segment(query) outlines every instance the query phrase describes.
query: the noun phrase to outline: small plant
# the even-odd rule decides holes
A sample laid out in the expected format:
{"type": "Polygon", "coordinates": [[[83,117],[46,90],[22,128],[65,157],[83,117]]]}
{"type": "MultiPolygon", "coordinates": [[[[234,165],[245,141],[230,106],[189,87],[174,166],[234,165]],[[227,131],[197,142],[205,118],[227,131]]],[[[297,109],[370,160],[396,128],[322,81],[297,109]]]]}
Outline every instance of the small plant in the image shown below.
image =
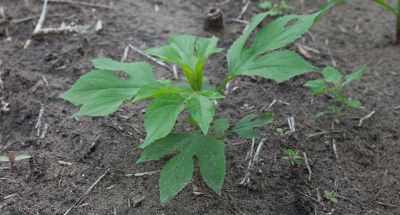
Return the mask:
{"type": "Polygon", "coordinates": [[[339,203],[338,202],[336,195],[335,196],[334,191],[330,192],[326,190],[324,192],[324,198],[325,198],[331,202],[335,204],[339,203]]]}
{"type": "Polygon", "coordinates": [[[397,21],[396,22],[396,28],[397,26],[396,35],[396,43],[399,44],[400,44],[400,0],[397,0],[397,7],[394,7],[389,3],[385,0],[370,0],[373,2],[379,5],[380,5],[385,8],[395,16],[397,21]]]}
{"type": "MultiPolygon", "coordinates": [[[[298,39],[314,24],[316,19],[325,11],[321,11],[310,15],[291,15],[282,17],[265,26],[255,35],[252,43],[248,43],[248,38],[261,22],[268,16],[268,12],[254,16],[246,30],[231,46],[227,52],[227,58],[228,72],[226,77],[216,89],[205,83],[203,69],[208,58],[223,50],[217,47],[218,37],[204,38],[187,35],[172,36],[164,46],[149,49],[143,52],[165,62],[177,64],[187,80],[187,84],[176,84],[169,80],[155,78],[151,65],[145,62],[131,63],[122,63],[106,58],[100,58],[92,60],[95,70],[83,76],[66,92],[60,97],[82,107],[72,116],[104,116],[109,115],[118,110],[121,106],[145,100],[151,100],[145,112],[144,126],[147,134],[145,140],[139,145],[143,152],[137,163],[157,160],[172,153],[174,156],[165,164],[160,173],[159,185],[160,189],[160,199],[162,203],[167,202],[191,181],[194,169],[193,157],[197,158],[201,175],[206,184],[220,195],[225,174],[226,165],[223,140],[229,133],[229,121],[223,118],[214,121],[216,105],[215,101],[225,99],[223,92],[228,82],[240,76],[257,76],[273,80],[279,83],[316,69],[296,53],[281,49],[298,39]],[[197,125],[198,129],[187,133],[180,133],[172,132],[179,115],[186,110],[190,113],[190,121],[197,125]],[[123,72],[125,77],[121,79],[121,74],[116,71],[123,72]]],[[[240,120],[231,130],[241,136],[247,138],[254,138],[260,135],[259,128],[273,121],[271,114],[263,114],[259,116],[252,114],[240,120]]]]}
{"type": "MultiPolygon", "coordinates": [[[[337,69],[331,67],[327,67],[322,71],[323,79],[312,80],[307,82],[305,86],[309,88],[313,95],[326,94],[333,99],[333,104],[330,108],[329,112],[335,115],[335,120],[339,120],[342,110],[346,107],[356,109],[360,109],[362,105],[359,100],[349,98],[345,92],[345,87],[355,80],[360,79],[363,75],[364,69],[360,69],[350,74],[345,76],[341,75],[337,69]]],[[[315,117],[318,118],[327,113],[324,112],[318,112],[315,117]]]]}
{"type": "Polygon", "coordinates": [[[285,11],[295,10],[294,9],[294,7],[288,4],[286,1],[282,0],[280,2],[276,3],[272,3],[271,1],[267,0],[260,0],[260,1],[258,4],[258,5],[261,9],[266,10],[268,11],[270,16],[274,16],[283,15],[285,11]]]}
{"type": "Polygon", "coordinates": [[[9,152],[8,155],[4,155],[0,156],[0,162],[9,162],[11,170],[13,170],[15,165],[15,162],[18,161],[19,161],[31,158],[31,156],[29,155],[19,155],[15,156],[13,153],[9,152]]]}
{"type": "Polygon", "coordinates": [[[292,166],[296,166],[295,167],[300,165],[304,162],[303,157],[302,157],[300,152],[299,151],[290,149],[287,149],[283,151],[284,158],[283,156],[282,158],[289,161],[292,166]]]}

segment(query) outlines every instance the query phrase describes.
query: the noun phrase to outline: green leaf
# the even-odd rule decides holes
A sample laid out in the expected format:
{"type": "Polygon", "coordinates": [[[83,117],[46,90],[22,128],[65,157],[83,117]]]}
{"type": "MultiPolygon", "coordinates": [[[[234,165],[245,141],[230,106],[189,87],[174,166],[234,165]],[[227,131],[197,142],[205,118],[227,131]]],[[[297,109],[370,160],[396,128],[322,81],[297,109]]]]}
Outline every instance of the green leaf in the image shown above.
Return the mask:
{"type": "Polygon", "coordinates": [[[257,128],[261,127],[273,122],[273,118],[272,114],[268,113],[264,113],[259,116],[252,114],[246,116],[237,122],[234,128],[233,127],[233,131],[239,135],[239,136],[247,138],[255,138],[260,136],[260,132],[257,128]]]}
{"type": "Polygon", "coordinates": [[[133,97],[139,89],[139,86],[130,83],[129,80],[123,80],[116,76],[114,72],[102,70],[96,70],[81,77],[67,92],[63,93],[60,97],[76,105],[82,105],[79,111],[72,116],[88,115],[89,116],[103,116],[108,115],[118,110],[124,101],[133,97]]]}
{"type": "Polygon", "coordinates": [[[207,90],[203,90],[200,92],[200,96],[201,95],[208,97],[210,99],[223,99],[226,97],[223,95],[218,91],[214,89],[205,89],[207,90]]]}
{"type": "Polygon", "coordinates": [[[206,97],[198,94],[194,94],[190,99],[188,103],[188,108],[190,112],[192,117],[200,127],[204,134],[207,134],[208,132],[209,127],[213,119],[215,112],[215,107],[213,101],[206,97]]]}
{"type": "Polygon", "coordinates": [[[382,6],[392,13],[397,16],[397,12],[395,8],[392,7],[389,3],[384,0],[373,0],[371,1],[377,4],[382,6]]]}
{"type": "Polygon", "coordinates": [[[356,109],[360,109],[362,106],[361,102],[358,100],[352,99],[354,100],[348,100],[347,102],[347,106],[350,108],[356,109]]]}
{"type": "Polygon", "coordinates": [[[134,102],[144,100],[149,98],[153,98],[158,97],[162,95],[169,94],[179,94],[187,90],[183,88],[177,86],[173,84],[168,80],[169,81],[162,81],[156,80],[142,86],[135,97],[133,101],[134,102]]]}
{"type": "Polygon", "coordinates": [[[319,12],[309,15],[291,15],[282,17],[272,22],[258,32],[249,49],[245,47],[246,42],[251,33],[258,25],[269,13],[267,12],[256,15],[251,21],[247,29],[242,36],[238,38],[228,50],[227,57],[229,78],[231,79],[238,75],[256,75],[271,79],[276,81],[281,82],[290,78],[313,70],[314,68],[303,60],[297,55],[291,52],[280,52],[272,53],[272,56],[264,55],[269,51],[283,47],[301,37],[314,23],[315,18],[319,15],[319,12]],[[270,65],[273,61],[278,59],[278,57],[284,58],[277,63],[270,65]],[[251,72],[253,68],[258,72],[251,72]],[[269,62],[264,62],[264,60],[269,60],[269,62]],[[274,68],[272,72],[270,67],[274,68]]]}
{"type": "Polygon", "coordinates": [[[345,76],[345,83],[344,81],[343,85],[346,85],[352,82],[352,81],[361,79],[362,75],[363,77],[364,72],[364,68],[362,68],[350,74],[345,76]]]}
{"type": "Polygon", "coordinates": [[[217,53],[222,51],[224,49],[218,48],[217,49],[217,44],[219,40],[218,38],[213,36],[214,37],[208,38],[197,37],[196,43],[195,46],[196,56],[203,60],[205,60],[210,56],[217,53]]]}
{"type": "Polygon", "coordinates": [[[119,62],[108,58],[97,58],[92,60],[92,62],[95,68],[99,70],[118,71],[123,71],[129,76],[128,81],[134,85],[139,86],[145,85],[146,84],[154,80],[154,73],[153,73],[151,65],[146,62],[126,63],[119,62]]]}
{"type": "Polygon", "coordinates": [[[206,60],[209,56],[216,53],[221,51],[221,49],[217,48],[218,38],[214,37],[210,38],[201,38],[190,35],[180,35],[176,36],[171,36],[167,44],[159,48],[150,48],[143,53],[159,58],[161,60],[178,64],[182,70],[190,85],[194,90],[201,90],[203,83],[203,67],[206,60]]]}
{"type": "Polygon", "coordinates": [[[7,155],[3,155],[1,156],[0,157],[0,162],[8,162],[9,161],[9,157],[7,155]]]}
{"type": "Polygon", "coordinates": [[[258,76],[274,80],[279,83],[294,77],[314,70],[315,68],[294,52],[288,51],[279,51],[266,55],[262,56],[252,61],[249,61],[241,67],[240,71],[240,75],[254,76],[258,76]]]}
{"type": "Polygon", "coordinates": [[[195,155],[198,159],[201,174],[203,179],[209,187],[213,189],[216,193],[220,195],[221,193],[223,183],[226,171],[226,163],[224,151],[224,142],[209,137],[203,136],[199,136],[197,141],[201,143],[200,146],[197,146],[197,150],[195,151],[195,155]]]}
{"type": "Polygon", "coordinates": [[[227,118],[220,118],[214,121],[214,127],[215,133],[221,136],[224,136],[224,133],[228,130],[230,126],[229,122],[227,118]]]}
{"type": "Polygon", "coordinates": [[[317,80],[313,80],[307,81],[305,85],[304,86],[308,87],[311,91],[313,95],[315,95],[323,93],[326,91],[327,86],[324,80],[318,79],[317,80]]]}
{"type": "Polygon", "coordinates": [[[315,118],[317,119],[325,115],[327,113],[320,111],[315,114],[315,118]]]}
{"type": "MultiPolygon", "coordinates": [[[[32,157],[33,156],[27,155],[19,155],[15,156],[14,160],[17,161],[28,159],[32,157]]],[[[8,156],[6,155],[2,155],[4,156],[0,156],[0,162],[9,162],[10,160],[8,156]]]]}
{"type": "Polygon", "coordinates": [[[27,155],[19,155],[15,156],[14,160],[17,161],[18,161],[31,158],[33,156],[27,155]]]}
{"type": "Polygon", "coordinates": [[[167,202],[190,182],[193,172],[193,156],[197,157],[200,169],[200,172],[206,184],[216,192],[220,194],[225,174],[226,165],[223,142],[201,134],[176,134],[172,133],[166,137],[157,141],[145,148],[138,162],[139,163],[147,161],[159,159],[173,152],[177,152],[179,153],[169,160],[163,168],[160,175],[160,198],[162,203],[167,202]]]}
{"type": "Polygon", "coordinates": [[[330,67],[327,67],[323,69],[322,73],[325,81],[328,82],[332,83],[336,83],[342,79],[342,76],[338,70],[334,68],[330,67]]]}
{"type": "Polygon", "coordinates": [[[160,173],[159,185],[160,187],[160,199],[161,203],[165,203],[168,201],[180,191],[191,181],[194,169],[194,165],[192,157],[192,153],[188,149],[184,149],[179,154],[175,156],[166,163],[160,173]]]}
{"type": "Polygon", "coordinates": [[[151,65],[144,62],[126,64],[117,62],[110,59],[102,58],[94,59],[93,63],[98,70],[93,71],[83,76],[66,92],[60,95],[60,97],[76,105],[82,105],[79,111],[72,116],[88,115],[89,116],[103,116],[108,115],[116,111],[121,106],[123,102],[135,96],[141,86],[151,81],[154,77],[151,65]],[[112,71],[119,71],[121,70],[128,76],[126,80],[119,77],[112,71]]]}
{"type": "Polygon", "coordinates": [[[266,9],[270,9],[272,7],[272,3],[270,1],[266,0],[263,0],[258,3],[258,7],[260,7],[260,8],[265,10],[266,9]]]}
{"type": "Polygon", "coordinates": [[[140,146],[142,148],[144,148],[150,144],[155,140],[162,138],[168,135],[171,131],[174,126],[178,116],[183,111],[185,107],[186,99],[179,95],[167,95],[162,95],[154,99],[149,105],[146,111],[145,116],[145,128],[147,133],[146,138],[140,146]]]}

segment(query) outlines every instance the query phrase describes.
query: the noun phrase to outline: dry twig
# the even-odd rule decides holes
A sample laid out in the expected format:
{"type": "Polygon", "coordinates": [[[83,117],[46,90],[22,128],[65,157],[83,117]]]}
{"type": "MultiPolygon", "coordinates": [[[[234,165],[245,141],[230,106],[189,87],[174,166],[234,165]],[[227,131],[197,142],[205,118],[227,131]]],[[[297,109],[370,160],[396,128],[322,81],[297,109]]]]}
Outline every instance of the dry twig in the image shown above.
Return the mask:
{"type": "Polygon", "coordinates": [[[139,49],[135,47],[130,44],[128,46],[134,51],[145,57],[161,66],[162,66],[168,69],[173,72],[173,68],[165,63],[158,60],[154,58],[143,53],[142,50],[139,49]]]}
{"type": "Polygon", "coordinates": [[[243,6],[241,11],[237,18],[238,19],[242,19],[249,6],[251,2],[250,0],[247,0],[244,6],[243,6]]]}
{"type": "Polygon", "coordinates": [[[81,203],[84,197],[86,197],[91,191],[101,180],[103,178],[108,174],[109,170],[108,168],[93,184],[83,193],[73,206],[68,209],[63,215],[67,215],[67,214],[81,203]]]}
{"type": "Polygon", "coordinates": [[[303,155],[305,163],[309,173],[308,180],[309,181],[311,181],[312,172],[308,162],[307,156],[305,152],[303,152],[303,155]]]}
{"type": "Polygon", "coordinates": [[[364,121],[372,117],[376,112],[375,110],[371,112],[367,115],[360,119],[358,126],[359,127],[361,127],[364,121]]]}

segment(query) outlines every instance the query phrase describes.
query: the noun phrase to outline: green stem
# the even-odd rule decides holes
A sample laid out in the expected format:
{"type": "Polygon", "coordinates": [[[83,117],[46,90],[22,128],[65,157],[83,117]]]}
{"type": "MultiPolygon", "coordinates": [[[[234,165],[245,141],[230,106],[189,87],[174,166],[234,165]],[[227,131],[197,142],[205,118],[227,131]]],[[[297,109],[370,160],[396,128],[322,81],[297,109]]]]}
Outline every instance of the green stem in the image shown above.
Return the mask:
{"type": "Polygon", "coordinates": [[[229,76],[225,78],[222,83],[218,86],[217,90],[223,94],[223,90],[224,90],[226,86],[229,82],[230,81],[234,78],[233,77],[229,77],[229,76]]]}

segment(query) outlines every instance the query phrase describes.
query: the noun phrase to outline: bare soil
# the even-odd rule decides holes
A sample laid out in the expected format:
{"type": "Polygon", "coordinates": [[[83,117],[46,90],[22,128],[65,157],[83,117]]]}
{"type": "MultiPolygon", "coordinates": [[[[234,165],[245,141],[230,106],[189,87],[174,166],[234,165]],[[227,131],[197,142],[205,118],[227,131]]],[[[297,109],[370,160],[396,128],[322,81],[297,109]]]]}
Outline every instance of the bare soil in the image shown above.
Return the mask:
{"type": "MultiPolygon", "coordinates": [[[[365,76],[349,88],[350,96],[361,99],[364,107],[361,111],[347,111],[332,132],[332,118],[314,119],[315,112],[328,108],[328,98],[322,97],[313,98],[308,90],[302,86],[308,80],[320,76],[315,73],[296,78],[282,84],[256,78],[241,78],[231,83],[229,97],[219,106],[218,114],[236,120],[251,112],[259,112],[274,100],[279,101],[270,108],[276,119],[274,125],[263,130],[263,136],[267,138],[260,155],[261,161],[252,168],[248,187],[239,185],[246,172],[247,162],[245,158],[251,142],[233,137],[226,141],[227,173],[221,197],[215,194],[201,180],[197,173],[192,183],[167,204],[160,205],[158,190],[158,174],[139,177],[129,176],[136,173],[160,170],[165,160],[141,165],[134,164],[141,152],[132,148],[144,137],[143,111],[147,104],[141,103],[126,107],[109,117],[93,118],[83,117],[78,120],[67,118],[78,108],[56,97],[66,90],[83,74],[91,70],[90,60],[101,55],[120,60],[128,43],[141,49],[163,44],[170,35],[185,33],[206,36],[216,35],[221,38],[220,46],[227,48],[246,26],[240,23],[229,21],[240,13],[243,1],[169,0],[128,0],[112,1],[114,9],[107,9],[68,4],[50,3],[45,26],[58,26],[62,23],[93,24],[99,19],[103,21],[103,29],[98,32],[41,36],[33,39],[30,48],[23,49],[25,41],[30,38],[42,6],[42,1],[1,0],[0,5],[5,7],[10,20],[0,25],[0,98],[2,102],[0,116],[0,153],[31,154],[33,158],[16,163],[15,169],[10,169],[8,163],[0,163],[0,214],[7,215],[32,214],[63,214],[78,201],[79,197],[108,169],[109,171],[69,214],[308,214],[400,214],[400,146],[399,142],[400,112],[400,46],[394,46],[395,20],[391,14],[365,0],[356,0],[333,9],[298,43],[311,47],[319,52],[311,52],[311,62],[321,68],[327,65],[335,65],[343,71],[350,72],[364,65],[368,66],[365,76]],[[208,7],[217,6],[225,13],[225,28],[218,32],[204,32],[203,23],[208,7]],[[293,148],[306,153],[312,173],[310,182],[306,165],[293,168],[282,157],[282,149],[293,148]],[[287,119],[291,116],[295,117],[296,133],[287,137],[279,137],[274,134],[276,128],[288,129],[287,119]],[[321,197],[324,190],[337,192],[338,203],[334,205],[321,197]],[[374,110],[375,114],[358,127],[359,119],[374,110]],[[44,111],[38,131],[35,127],[41,107],[44,111]],[[35,18],[17,23],[12,21],[31,16],[35,18]],[[323,131],[329,132],[309,138],[308,136],[323,131]],[[43,138],[40,137],[47,123],[48,129],[43,138]],[[8,110],[2,107],[9,102],[8,110]],[[194,190],[204,195],[194,195],[194,190]],[[332,143],[336,144],[336,156],[332,143]]],[[[206,71],[210,84],[217,85],[227,72],[223,53],[210,59],[206,71]]],[[[323,0],[307,0],[303,6],[300,1],[293,1],[297,13],[309,13],[318,9],[323,0]]],[[[173,78],[172,72],[154,64],[157,77],[173,78]]],[[[243,18],[247,20],[260,10],[253,2],[243,18]]],[[[128,61],[141,61],[146,59],[134,52],[129,52],[128,61]]],[[[176,130],[186,130],[182,125],[177,125],[176,130]]],[[[94,2],[107,4],[111,1],[101,0],[94,2]]]]}

